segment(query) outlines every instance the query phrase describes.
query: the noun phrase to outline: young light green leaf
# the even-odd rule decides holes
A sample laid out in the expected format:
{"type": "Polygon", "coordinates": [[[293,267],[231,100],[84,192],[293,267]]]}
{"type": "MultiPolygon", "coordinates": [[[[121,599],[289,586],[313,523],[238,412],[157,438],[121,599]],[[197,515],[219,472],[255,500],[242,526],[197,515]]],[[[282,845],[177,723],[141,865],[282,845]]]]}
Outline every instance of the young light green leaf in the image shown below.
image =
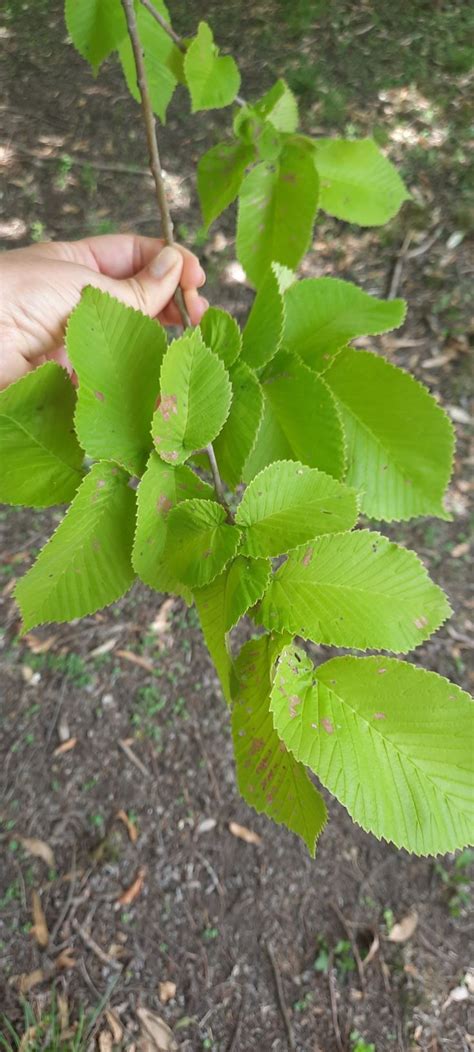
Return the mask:
{"type": "Polygon", "coordinates": [[[206,227],[210,226],[214,221],[236,198],[243,180],[246,168],[250,165],[255,158],[255,145],[241,142],[224,143],[215,146],[200,158],[197,168],[197,187],[202,214],[206,227]]]}
{"type": "Polygon", "coordinates": [[[74,45],[82,57],[89,63],[95,75],[101,64],[110,53],[115,50],[126,35],[127,31],[125,18],[122,6],[119,0],[65,0],[65,17],[67,29],[74,45]]]}
{"type": "Polygon", "coordinates": [[[402,203],[411,196],[395,168],[380,151],[372,139],[351,141],[334,139],[319,139],[314,142],[314,162],[320,178],[320,206],[332,216],[363,226],[376,226],[385,224],[397,213],[402,203]]]}
{"type": "Polygon", "coordinates": [[[75,391],[65,371],[54,362],[47,362],[0,392],[0,442],[3,462],[0,474],[0,501],[11,504],[21,504],[37,508],[70,501],[81,481],[83,454],[75,436],[73,422],[75,391]]]}
{"type": "Polygon", "coordinates": [[[234,318],[226,311],[219,308],[209,307],[203,316],[199,326],[204,343],[221,359],[226,368],[230,367],[239,356],[242,344],[242,336],[238,325],[234,318]]]}
{"type": "Polygon", "coordinates": [[[235,516],[235,522],[245,530],[241,549],[242,553],[251,556],[275,557],[301,545],[323,534],[338,533],[343,530],[349,530],[355,525],[358,514],[358,506],[355,491],[318,470],[293,461],[284,461],[271,464],[258,474],[247,488],[235,516]]]}
{"type": "Polygon", "coordinates": [[[35,563],[16,586],[15,595],[21,610],[24,632],[41,623],[56,621],[67,621],[92,613],[116,600],[128,590],[134,578],[131,557],[135,519],[135,494],[129,486],[127,477],[122,470],[108,463],[96,463],[85,477],[62,522],[40,553],[35,563]]]}
{"type": "Polygon", "coordinates": [[[345,471],[345,445],[343,429],[335,398],[322,378],[317,376],[294,355],[286,352],[279,352],[261,378],[264,397],[264,414],[255,445],[244,467],[243,478],[247,483],[260,471],[275,460],[299,460],[311,467],[316,467],[337,479],[342,479],[345,471]]]}
{"type": "Polygon", "coordinates": [[[221,429],[228,415],[232,396],[232,390],[228,374],[221,361],[203,342],[200,331],[196,329],[175,340],[169,347],[162,363],[160,384],[161,394],[160,403],[153,417],[152,434],[156,449],[162,459],[173,464],[182,463],[196,451],[212,442],[221,429]]]}
{"type": "Polygon", "coordinates": [[[282,291],[280,286],[283,279],[275,264],[271,265],[256,295],[242,334],[242,359],[253,369],[259,370],[272,359],[278,350],[282,339],[284,323],[284,303],[282,291]]]}
{"type": "Polygon", "coordinates": [[[406,304],[404,300],[398,299],[387,301],[378,299],[364,292],[352,283],[337,279],[325,277],[304,279],[292,285],[285,294],[285,326],[283,346],[297,354],[317,373],[326,370],[339,350],[350,340],[356,337],[383,333],[400,326],[405,318],[406,304]]]}
{"type": "Polygon", "coordinates": [[[297,279],[294,271],[284,265],[274,262],[271,268],[277,279],[280,292],[282,296],[290,286],[294,284],[297,279]]]}
{"type": "Polygon", "coordinates": [[[213,500],[214,490],[185,465],[174,467],[162,461],[155,452],[151,453],[146,470],[137,489],[137,523],[132,556],[133,567],[142,581],[158,591],[167,592],[174,592],[183,596],[189,604],[192,600],[190,592],[176,580],[170,569],[164,554],[168,528],[168,513],[182,501],[194,498],[213,500]]]}
{"type": "Polygon", "coordinates": [[[214,441],[214,450],[221,475],[230,488],[234,488],[241,482],[244,465],[254,445],[263,412],[263,397],[260,384],[251,369],[243,361],[237,361],[230,371],[233,396],[229,415],[220,433],[214,441]]]}
{"type": "Polygon", "coordinates": [[[368,515],[389,520],[403,520],[420,515],[435,515],[445,519],[451,518],[443,506],[443,496],[451,475],[454,445],[454,432],[450,420],[425,387],[407,373],[373,353],[348,348],[343,350],[324,377],[337,400],[342,417],[348,445],[349,465],[347,481],[361,492],[361,507],[368,515]]]}
{"type": "Polygon", "coordinates": [[[79,304],[69,318],[66,334],[67,351],[79,379],[79,386],[75,422],[79,440],[90,457],[114,460],[133,474],[142,474],[151,445],[150,424],[159,388],[160,367],[166,345],[165,331],[157,322],[126,306],[109,295],[89,286],[84,290],[79,304]]]}
{"type": "Polygon", "coordinates": [[[265,95],[255,104],[254,109],[258,116],[267,120],[280,132],[292,133],[296,131],[298,124],[298,108],[296,98],[284,80],[280,78],[265,95]]]}
{"type": "Polygon", "coordinates": [[[367,831],[421,856],[455,851],[473,842],[473,809],[472,752],[474,705],[468,694],[438,675],[404,662],[382,657],[338,657],[315,669],[305,652],[290,645],[283,651],[274,681],[271,704],[276,730],[296,759],[310,767],[324,784],[346,808],[353,819],[367,831]]]}
{"type": "Polygon", "coordinates": [[[292,268],[296,267],[310,244],[313,226],[318,204],[318,179],[310,150],[302,139],[288,138],[277,162],[272,165],[261,162],[247,174],[240,189],[237,234],[237,256],[250,280],[259,288],[273,260],[292,268]]]}
{"type": "Polygon", "coordinates": [[[437,630],[452,611],[442,590],[431,581],[424,566],[413,552],[400,547],[378,533],[364,530],[319,538],[306,548],[298,549],[277,571],[262,602],[259,615],[262,623],[271,630],[279,631],[286,630],[318,643],[360,649],[381,649],[404,653],[417,646],[437,630]]]}
{"type": "MultiPolygon", "coordinates": [[[[177,83],[183,79],[183,55],[170,37],[160,26],[150,13],[139,2],[136,12],[137,28],[143,55],[148,86],[153,110],[162,122],[165,122],[167,109],[177,83]]],[[[138,86],[134,55],[129,37],[126,35],[119,48],[119,55],[128,88],[133,97],[139,102],[141,98],[138,86]]],[[[169,23],[170,19],[167,8],[163,0],[152,0],[159,14],[169,23]]]]}
{"type": "Polygon", "coordinates": [[[264,559],[249,559],[238,555],[209,585],[195,591],[194,596],[205,640],[218,673],[226,700],[231,701],[231,683],[232,663],[227,636],[230,631],[244,615],[262,596],[268,584],[271,569],[269,561],[264,559]]]}
{"type": "Polygon", "coordinates": [[[199,588],[211,582],[224,568],[237,551],[241,534],[238,528],[227,523],[225,509],[220,505],[211,501],[200,499],[190,499],[179,504],[168,513],[168,527],[163,555],[163,559],[173,577],[179,582],[193,589],[199,588]]]}
{"type": "Polygon", "coordinates": [[[189,46],[184,59],[184,71],[192,102],[192,112],[229,106],[234,100],[240,85],[240,73],[232,56],[219,57],[219,50],[214,43],[212,31],[207,22],[201,21],[196,36],[189,46]]]}
{"type": "Polygon", "coordinates": [[[312,857],[315,853],[316,840],[327,822],[327,811],[323,798],[310,780],[303,766],[287,750],[275,731],[269,705],[274,661],[285,643],[284,637],[263,636],[244,645],[236,663],[239,686],[232,714],[232,728],[239,790],[246,802],[259,813],[264,813],[276,822],[284,825],[304,840],[312,857]]]}

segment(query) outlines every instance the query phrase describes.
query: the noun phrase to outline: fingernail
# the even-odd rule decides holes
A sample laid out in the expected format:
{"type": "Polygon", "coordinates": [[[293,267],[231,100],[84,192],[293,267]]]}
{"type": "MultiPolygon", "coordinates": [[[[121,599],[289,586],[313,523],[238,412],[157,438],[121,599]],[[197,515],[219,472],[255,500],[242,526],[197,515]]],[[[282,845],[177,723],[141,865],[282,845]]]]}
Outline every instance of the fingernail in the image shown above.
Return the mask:
{"type": "Polygon", "coordinates": [[[150,273],[157,278],[162,278],[173,269],[183,260],[181,254],[176,248],[166,245],[155,259],[153,259],[149,266],[150,273]]]}

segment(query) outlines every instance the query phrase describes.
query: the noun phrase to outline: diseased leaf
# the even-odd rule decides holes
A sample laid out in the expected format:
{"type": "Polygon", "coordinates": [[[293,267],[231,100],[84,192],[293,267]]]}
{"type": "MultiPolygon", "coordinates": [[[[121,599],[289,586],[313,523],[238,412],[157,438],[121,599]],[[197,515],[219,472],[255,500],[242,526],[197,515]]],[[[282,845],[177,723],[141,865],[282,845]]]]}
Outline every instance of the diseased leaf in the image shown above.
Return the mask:
{"type": "Polygon", "coordinates": [[[242,337],[238,324],[228,312],[218,308],[209,307],[203,316],[199,326],[204,344],[221,359],[226,368],[230,367],[238,357],[241,351],[242,337]]]}
{"type": "Polygon", "coordinates": [[[230,631],[244,615],[262,596],[268,583],[270,572],[269,560],[262,559],[251,559],[239,555],[209,585],[194,592],[194,596],[204,637],[219,676],[226,700],[231,701],[231,685],[232,663],[227,636],[230,631]]]}
{"type": "Polygon", "coordinates": [[[292,285],[285,294],[285,328],[282,347],[295,353],[316,372],[323,372],[329,367],[336,354],[350,340],[356,337],[379,334],[398,327],[403,323],[406,311],[405,300],[381,300],[364,292],[352,283],[328,277],[304,279],[292,285]]]}
{"type": "Polygon", "coordinates": [[[131,557],[135,519],[135,494],[129,486],[125,473],[111,464],[97,462],[85,477],[64,518],[41,552],[31,568],[16,586],[15,593],[22,615],[24,631],[43,623],[53,621],[67,621],[92,613],[116,600],[128,590],[134,578],[131,557]]]}
{"type": "Polygon", "coordinates": [[[382,649],[397,652],[407,652],[427,639],[452,612],[443,591],[431,581],[424,566],[414,553],[396,545],[378,533],[364,530],[320,538],[291,555],[275,574],[262,601],[259,616],[266,627],[276,631],[286,630],[318,643],[360,649],[382,649]]]}
{"type": "MultiPolygon", "coordinates": [[[[148,86],[153,110],[160,120],[165,123],[167,109],[177,83],[183,79],[183,55],[173,41],[146,9],[139,2],[136,6],[137,28],[143,55],[148,86]]],[[[138,86],[134,55],[127,33],[119,47],[119,55],[128,88],[132,96],[139,102],[141,98],[138,86]]],[[[153,0],[154,6],[169,24],[171,18],[163,0],[153,0]]]]}
{"type": "Polygon", "coordinates": [[[273,260],[292,268],[296,267],[310,244],[313,226],[318,204],[318,179],[310,151],[303,140],[288,138],[276,164],[260,163],[247,174],[240,189],[237,234],[237,255],[249,278],[256,287],[260,286],[273,260]]]}
{"type": "Polygon", "coordinates": [[[281,277],[276,265],[272,263],[256,295],[242,334],[242,359],[252,368],[258,370],[268,363],[278,351],[282,339],[284,322],[284,304],[283,297],[280,287],[281,277]]]}
{"type": "Polygon", "coordinates": [[[208,228],[214,221],[235,199],[238,193],[247,167],[255,158],[255,145],[241,142],[224,143],[215,146],[200,158],[197,168],[197,187],[202,214],[205,223],[208,228]]]}
{"type": "Polygon", "coordinates": [[[100,459],[113,460],[133,474],[142,474],[151,445],[150,424],[159,388],[160,367],[166,346],[166,335],[161,325],[99,290],[89,286],[83,291],[80,303],[70,315],[66,333],[67,352],[79,379],[75,424],[80,441],[89,456],[100,459]]]}
{"type": "Polygon", "coordinates": [[[175,592],[182,595],[189,604],[192,598],[189,590],[180,585],[172,573],[164,555],[168,526],[168,515],[171,509],[184,500],[196,498],[213,500],[214,490],[199,478],[192,470],[185,465],[174,467],[163,462],[156,453],[152,453],[145,472],[137,489],[137,523],[132,556],[133,567],[142,581],[158,591],[175,592]]]}
{"type": "Polygon", "coordinates": [[[173,464],[182,463],[195,452],[212,442],[221,429],[228,415],[232,396],[232,390],[228,374],[221,361],[204,343],[198,328],[173,341],[169,347],[162,364],[160,383],[161,395],[159,405],[153,417],[152,428],[153,441],[161,459],[173,464]]]}
{"type": "Polygon", "coordinates": [[[116,0],[65,0],[65,16],[67,29],[74,45],[81,56],[89,63],[95,75],[101,64],[108,55],[116,49],[127,33],[126,21],[121,3],[116,0]]]}
{"type": "Polygon", "coordinates": [[[239,90],[240,82],[240,74],[234,59],[230,56],[221,57],[213,39],[212,30],[206,22],[200,21],[197,34],[188,47],[184,61],[184,71],[191,98],[193,113],[197,111],[224,107],[231,104],[239,90]]]}
{"type": "Polygon", "coordinates": [[[273,665],[279,652],[285,644],[285,637],[263,636],[244,645],[236,662],[236,671],[239,684],[232,713],[232,729],[239,789],[245,801],[259,813],[264,813],[276,822],[284,825],[304,840],[310,853],[314,858],[316,842],[327,820],[327,812],[323,798],[309,779],[303,765],[297,762],[287,750],[275,731],[269,706],[273,665]]]}
{"type": "Polygon", "coordinates": [[[253,107],[257,115],[269,121],[278,131],[290,133],[296,131],[298,124],[298,105],[294,95],[283,79],[279,79],[272,87],[253,107]]]}
{"type": "Polygon", "coordinates": [[[358,505],[355,492],[322,472],[293,461],[280,461],[271,464],[256,476],[246,490],[235,516],[236,523],[245,529],[241,549],[242,553],[253,557],[262,556],[274,557],[287,552],[322,534],[338,533],[342,530],[349,530],[354,526],[358,515],[358,505]]]}
{"type": "Polygon", "coordinates": [[[232,386],[232,401],[229,415],[220,433],[214,443],[214,450],[221,475],[231,488],[235,488],[241,480],[244,465],[254,445],[263,412],[263,397],[260,384],[251,369],[243,361],[237,361],[230,371],[230,378],[232,386]]]}
{"type": "Polygon", "coordinates": [[[472,742],[474,706],[468,694],[438,675],[397,660],[384,657],[338,657],[316,668],[304,652],[290,645],[283,653],[275,676],[271,704],[276,730],[297,760],[308,765],[364,829],[416,854],[431,855],[457,850],[472,842],[473,824],[472,742]]]}
{"type": "Polygon", "coordinates": [[[397,214],[402,203],[411,196],[394,166],[380,151],[371,138],[353,141],[334,139],[319,139],[314,142],[314,160],[320,179],[320,206],[332,216],[363,226],[376,226],[384,224],[397,214]]]}
{"type": "Polygon", "coordinates": [[[263,416],[254,447],[244,467],[243,474],[244,481],[248,482],[260,471],[275,460],[297,459],[311,467],[316,467],[337,479],[342,479],[345,472],[345,442],[342,424],[336,401],[325,381],[306,366],[294,354],[279,352],[262,375],[261,379],[264,402],[263,416]]]}
{"type": "Polygon", "coordinates": [[[176,580],[192,589],[201,587],[211,582],[223,569],[236,552],[240,539],[240,529],[226,522],[226,512],[222,506],[214,502],[201,499],[192,499],[182,502],[168,513],[168,527],[163,555],[163,560],[176,580]]]}
{"type": "Polygon", "coordinates": [[[0,442],[2,453],[2,467],[0,475],[0,501],[7,503],[43,507],[71,500],[82,479],[81,467],[84,455],[76,439],[73,423],[75,391],[65,371],[53,362],[47,362],[0,392],[0,442]]]}
{"type": "Polygon", "coordinates": [[[346,348],[324,376],[337,401],[344,425],[348,449],[348,468],[347,481],[361,493],[361,508],[369,515],[387,520],[404,520],[421,515],[435,515],[444,519],[450,518],[443,505],[443,497],[451,474],[454,448],[454,431],[450,420],[425,387],[409,374],[373,353],[346,348]]]}

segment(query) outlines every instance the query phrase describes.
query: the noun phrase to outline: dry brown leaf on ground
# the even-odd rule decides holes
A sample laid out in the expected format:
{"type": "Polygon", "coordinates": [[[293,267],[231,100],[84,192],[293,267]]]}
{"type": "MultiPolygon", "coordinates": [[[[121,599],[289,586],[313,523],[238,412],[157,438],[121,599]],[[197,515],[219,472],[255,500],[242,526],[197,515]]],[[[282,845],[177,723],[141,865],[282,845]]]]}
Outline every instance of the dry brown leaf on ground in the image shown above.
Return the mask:
{"type": "Polygon", "coordinates": [[[67,1030],[69,1026],[69,1010],[67,997],[59,991],[57,994],[57,1004],[58,1014],[61,1030],[61,1037],[63,1040],[63,1032],[67,1030]]]}
{"type": "Polygon", "coordinates": [[[9,983],[17,985],[20,994],[27,993],[35,986],[45,981],[48,975],[41,969],[36,969],[29,973],[23,973],[19,975],[15,975],[10,978],[9,983]]]}
{"type": "Polygon", "coordinates": [[[262,843],[262,839],[258,834],[244,826],[241,825],[233,821],[229,822],[229,830],[233,836],[243,840],[247,843],[258,845],[262,843]]]}
{"type": "Polygon", "coordinates": [[[167,1002],[175,997],[177,987],[175,983],[168,980],[159,983],[159,996],[161,1003],[166,1004],[167,1002]]]}
{"type": "Polygon", "coordinates": [[[97,646],[89,652],[89,656],[93,658],[104,655],[112,651],[117,644],[118,640],[118,636],[107,640],[103,643],[97,646]]]}
{"type": "Polygon", "coordinates": [[[154,665],[153,661],[126,649],[116,651],[117,656],[121,657],[126,660],[139,666],[150,672],[153,671],[154,665]]]}
{"type": "Polygon", "coordinates": [[[32,1047],[31,1044],[34,1041],[38,1027],[36,1025],[32,1025],[27,1028],[21,1039],[20,1043],[18,1047],[18,1052],[27,1052],[32,1047]]]}
{"type": "Polygon", "coordinates": [[[172,597],[165,600],[160,607],[156,616],[152,623],[150,625],[150,631],[157,634],[162,634],[171,629],[171,625],[170,620],[172,611],[175,604],[175,599],[172,597]]]}
{"type": "Polygon", "coordinates": [[[137,1016],[140,1022],[141,1032],[141,1036],[139,1046],[141,1052],[178,1052],[178,1046],[168,1025],[157,1015],[144,1008],[137,1008],[137,1016]]]}
{"type": "Polygon", "coordinates": [[[126,906],[131,905],[138,896],[143,888],[145,875],[146,875],[146,867],[142,865],[139,869],[136,877],[130,886],[121,894],[117,900],[117,906],[126,906]]]}
{"type": "Polygon", "coordinates": [[[110,1029],[112,1033],[114,1043],[118,1044],[122,1040],[123,1034],[123,1029],[115,1012],[110,1009],[105,1009],[105,1016],[110,1029]]]}
{"type": "Polygon", "coordinates": [[[113,1037],[109,1030],[102,1030],[98,1037],[98,1046],[99,1052],[113,1052],[113,1037]]]}
{"type": "Polygon", "coordinates": [[[418,924],[418,915],[416,911],[413,911],[408,914],[399,922],[393,925],[388,937],[388,940],[395,943],[403,943],[407,941],[413,936],[418,924]]]}
{"type": "Polygon", "coordinates": [[[32,903],[33,925],[31,929],[31,933],[40,947],[44,948],[48,945],[49,935],[45,916],[38,893],[34,890],[32,893],[32,903]]]}
{"type": "Polygon", "coordinates": [[[66,948],[59,954],[54,963],[56,970],[66,970],[76,967],[76,962],[73,956],[74,951],[71,947],[66,948]]]}
{"type": "Polygon", "coordinates": [[[26,851],[31,855],[41,859],[51,868],[55,869],[55,861],[54,854],[50,846],[45,842],[38,838],[23,837],[19,835],[18,839],[26,851]]]}
{"type": "Polygon", "coordinates": [[[121,809],[116,813],[116,818],[122,822],[125,826],[128,832],[129,838],[132,843],[136,843],[138,836],[138,831],[136,826],[123,809],[121,809]]]}
{"type": "Polygon", "coordinates": [[[31,652],[34,654],[40,654],[48,652],[56,641],[57,637],[55,634],[44,639],[40,639],[32,633],[27,633],[23,638],[31,652]]]}
{"type": "Polygon", "coordinates": [[[442,1006],[442,1011],[446,1010],[452,1003],[458,1003],[467,1000],[469,997],[469,993],[468,988],[464,985],[460,985],[451,990],[447,998],[442,1006]]]}
{"type": "Polygon", "coordinates": [[[53,756],[58,756],[73,750],[77,743],[77,738],[73,737],[65,741],[60,744],[53,752],[53,756]]]}

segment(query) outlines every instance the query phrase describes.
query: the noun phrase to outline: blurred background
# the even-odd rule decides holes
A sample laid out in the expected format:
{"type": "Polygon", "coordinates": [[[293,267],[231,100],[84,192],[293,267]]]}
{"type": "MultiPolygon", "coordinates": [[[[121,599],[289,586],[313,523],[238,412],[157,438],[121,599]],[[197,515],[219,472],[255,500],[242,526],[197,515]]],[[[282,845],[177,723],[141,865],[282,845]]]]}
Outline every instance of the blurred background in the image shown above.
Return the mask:
{"type": "MultiPolygon", "coordinates": [[[[120,603],[77,624],[44,627],[18,639],[19,621],[11,591],[61,517],[61,509],[38,512],[7,507],[0,511],[0,663],[1,667],[0,780],[0,1049],[124,1049],[232,1052],[378,1052],[422,1049],[428,1052],[473,1052],[467,1017],[474,985],[468,952],[473,920],[470,892],[473,852],[432,860],[415,859],[367,835],[331,799],[330,820],[313,862],[297,838],[246,808],[236,790],[227,712],[192,609],[136,585],[120,603]]],[[[410,304],[406,324],[395,333],[360,342],[412,371],[443,403],[458,430],[456,466],[448,497],[453,520],[376,527],[418,552],[455,607],[453,619],[412,658],[469,689],[468,651],[474,635],[473,602],[467,591],[469,564],[469,291],[472,281],[473,184],[468,151],[474,10],[468,3],[413,0],[269,0],[255,3],[170,0],[173,25],[183,36],[193,34],[200,19],[209,20],[220,47],[234,55],[242,72],[242,93],[252,101],[283,75],[298,98],[304,131],[313,135],[372,136],[398,166],[413,196],[397,218],[381,230],[364,230],[320,216],[301,274],[351,279],[371,294],[404,296],[410,304]]],[[[1,160],[4,177],[0,237],[6,250],[33,242],[128,230],[154,236],[159,229],[139,110],[129,96],[118,64],[109,59],[96,79],[67,42],[61,2],[5,0],[1,160]]],[[[205,295],[244,320],[253,296],[235,256],[235,218],[230,209],[205,236],[197,202],[194,170],[201,154],[226,134],[230,111],[190,115],[187,94],[179,87],[160,138],[177,238],[200,255],[208,277],[205,295]]]]}

